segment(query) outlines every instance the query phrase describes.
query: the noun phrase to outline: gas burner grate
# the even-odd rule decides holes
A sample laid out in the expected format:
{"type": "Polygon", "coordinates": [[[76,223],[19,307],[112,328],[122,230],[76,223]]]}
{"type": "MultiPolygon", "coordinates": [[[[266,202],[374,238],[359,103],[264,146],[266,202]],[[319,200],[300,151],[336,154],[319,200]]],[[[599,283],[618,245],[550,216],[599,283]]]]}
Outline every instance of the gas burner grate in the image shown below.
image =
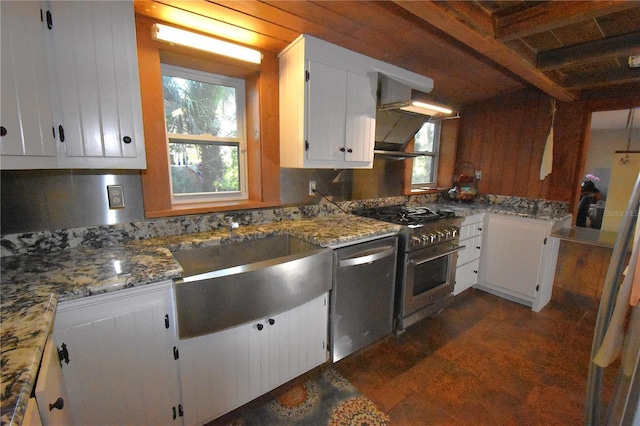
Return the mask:
{"type": "Polygon", "coordinates": [[[407,225],[419,225],[428,222],[438,220],[442,217],[440,214],[425,207],[409,207],[402,205],[394,205],[392,206],[386,206],[363,209],[359,209],[352,211],[353,214],[376,219],[396,224],[407,225]]]}

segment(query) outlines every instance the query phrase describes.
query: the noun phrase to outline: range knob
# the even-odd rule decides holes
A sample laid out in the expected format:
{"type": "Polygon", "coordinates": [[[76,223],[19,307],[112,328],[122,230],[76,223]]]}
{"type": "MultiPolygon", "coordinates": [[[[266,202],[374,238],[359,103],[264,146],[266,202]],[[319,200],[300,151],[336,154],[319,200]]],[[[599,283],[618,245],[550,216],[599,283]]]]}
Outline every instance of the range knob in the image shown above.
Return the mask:
{"type": "Polygon", "coordinates": [[[422,240],[420,235],[414,235],[411,237],[411,241],[410,245],[413,246],[421,245],[422,244],[422,240]]]}

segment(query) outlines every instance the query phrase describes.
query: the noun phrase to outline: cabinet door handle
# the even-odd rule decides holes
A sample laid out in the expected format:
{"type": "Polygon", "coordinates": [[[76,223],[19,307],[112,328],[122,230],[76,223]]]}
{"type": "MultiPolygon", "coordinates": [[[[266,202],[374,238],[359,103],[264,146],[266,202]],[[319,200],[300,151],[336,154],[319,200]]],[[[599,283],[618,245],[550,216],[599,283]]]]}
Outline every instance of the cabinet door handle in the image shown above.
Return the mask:
{"type": "Polygon", "coordinates": [[[127,144],[131,143],[132,141],[131,137],[127,136],[124,136],[123,138],[123,142],[127,144]]]}
{"type": "Polygon", "coordinates": [[[69,355],[66,343],[62,343],[61,348],[63,349],[58,349],[58,354],[60,362],[61,367],[62,365],[62,361],[63,361],[67,364],[69,364],[69,355]]]}
{"type": "Polygon", "coordinates": [[[63,398],[59,397],[53,404],[49,404],[49,408],[51,412],[54,408],[57,409],[62,410],[64,406],[64,403],[63,398]]]}
{"type": "Polygon", "coordinates": [[[262,330],[264,326],[262,325],[264,324],[257,324],[257,326],[256,326],[259,331],[262,330]]]}
{"type": "Polygon", "coordinates": [[[274,325],[275,323],[275,319],[271,318],[268,320],[268,321],[270,325],[274,325]]]}
{"type": "Polygon", "coordinates": [[[50,31],[51,30],[53,25],[52,24],[52,15],[50,11],[47,11],[46,14],[47,27],[50,31]]]}
{"type": "Polygon", "coordinates": [[[65,140],[64,130],[62,125],[60,125],[59,124],[58,129],[59,134],[60,142],[64,142],[65,140]]]}

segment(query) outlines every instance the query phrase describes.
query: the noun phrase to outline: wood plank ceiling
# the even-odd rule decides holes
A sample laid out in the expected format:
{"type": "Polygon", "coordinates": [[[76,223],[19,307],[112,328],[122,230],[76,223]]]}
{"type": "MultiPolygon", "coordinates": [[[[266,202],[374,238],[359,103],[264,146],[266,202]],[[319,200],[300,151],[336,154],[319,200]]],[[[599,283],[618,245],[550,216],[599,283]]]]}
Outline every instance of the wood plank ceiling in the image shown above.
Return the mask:
{"type": "Polygon", "coordinates": [[[140,1],[136,0],[135,9],[137,13],[258,48],[265,52],[278,53],[301,33],[306,33],[347,48],[433,78],[435,96],[457,106],[533,86],[562,101],[600,97],[614,97],[640,93],[640,68],[629,67],[630,55],[640,55],[640,2],[619,0],[583,1],[366,1],[140,1]]]}

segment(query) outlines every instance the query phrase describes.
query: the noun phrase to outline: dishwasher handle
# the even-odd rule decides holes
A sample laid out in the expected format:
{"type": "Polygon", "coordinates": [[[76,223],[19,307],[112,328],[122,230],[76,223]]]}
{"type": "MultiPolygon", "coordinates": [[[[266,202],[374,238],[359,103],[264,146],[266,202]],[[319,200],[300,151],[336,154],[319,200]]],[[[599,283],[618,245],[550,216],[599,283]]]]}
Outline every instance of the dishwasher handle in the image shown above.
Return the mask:
{"type": "Polygon", "coordinates": [[[338,264],[338,267],[345,267],[354,266],[372,263],[379,260],[389,256],[395,254],[396,250],[396,246],[385,246],[373,252],[369,252],[365,255],[360,256],[341,259],[338,264]]]}

